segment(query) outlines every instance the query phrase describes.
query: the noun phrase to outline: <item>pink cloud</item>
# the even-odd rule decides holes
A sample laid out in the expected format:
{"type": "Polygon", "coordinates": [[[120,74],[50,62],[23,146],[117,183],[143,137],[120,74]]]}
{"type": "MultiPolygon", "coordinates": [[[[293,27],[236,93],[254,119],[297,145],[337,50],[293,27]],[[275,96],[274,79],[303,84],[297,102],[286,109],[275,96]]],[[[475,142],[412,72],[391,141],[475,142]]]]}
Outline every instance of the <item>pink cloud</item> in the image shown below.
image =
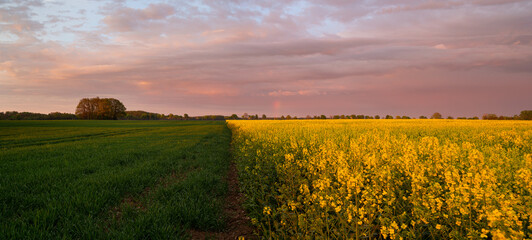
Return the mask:
{"type": "Polygon", "coordinates": [[[109,15],[104,18],[103,21],[109,28],[112,31],[124,32],[133,31],[138,28],[142,28],[154,20],[162,20],[174,14],[175,10],[173,6],[166,4],[161,3],[159,4],[151,4],[144,9],[120,8],[113,12],[109,15]]]}
{"type": "MultiPolygon", "coordinates": [[[[439,109],[458,114],[475,113],[483,106],[482,98],[489,98],[496,113],[511,114],[527,106],[532,99],[523,89],[531,89],[532,38],[530,14],[532,3],[525,1],[468,1],[434,2],[401,0],[390,6],[387,1],[330,1],[314,0],[264,3],[204,1],[199,3],[185,2],[180,4],[152,2],[142,6],[131,6],[126,2],[103,2],[97,19],[57,29],[52,24],[68,24],[54,19],[70,19],[57,12],[46,9],[47,5],[0,8],[0,30],[16,34],[22,38],[14,42],[0,41],[0,77],[7,76],[10,80],[0,79],[2,110],[13,107],[36,111],[70,111],[78,98],[97,96],[121,97],[133,109],[147,108],[151,111],[197,114],[222,113],[309,114],[428,114],[439,109]],[[67,42],[45,40],[44,36],[58,33],[75,37],[67,42]],[[61,109],[46,109],[41,99],[53,99],[61,109]],[[15,102],[24,95],[34,99],[22,105],[15,102]],[[46,21],[36,18],[37,10],[45,12],[46,21]],[[274,101],[280,102],[274,110],[272,105],[274,101]]],[[[84,15],[90,16],[93,12],[87,10],[84,15]]]]}
{"type": "Polygon", "coordinates": [[[438,44],[433,47],[436,49],[444,50],[448,48],[443,44],[438,44]]]}

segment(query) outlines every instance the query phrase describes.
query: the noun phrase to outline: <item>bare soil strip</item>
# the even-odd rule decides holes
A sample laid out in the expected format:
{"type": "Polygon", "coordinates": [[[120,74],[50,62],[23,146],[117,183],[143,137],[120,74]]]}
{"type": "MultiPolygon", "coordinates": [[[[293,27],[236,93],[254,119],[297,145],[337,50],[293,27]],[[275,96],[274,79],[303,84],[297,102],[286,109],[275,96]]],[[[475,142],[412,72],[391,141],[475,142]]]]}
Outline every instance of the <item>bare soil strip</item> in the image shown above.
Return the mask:
{"type": "Polygon", "coordinates": [[[227,225],[225,230],[221,232],[212,232],[193,230],[189,230],[189,234],[192,239],[228,239],[226,240],[235,239],[255,239],[259,239],[255,233],[254,235],[255,230],[251,225],[249,217],[247,217],[242,205],[244,198],[243,194],[239,190],[238,176],[236,166],[232,161],[227,179],[228,185],[228,194],[225,201],[224,212],[225,218],[226,216],[227,225]]]}

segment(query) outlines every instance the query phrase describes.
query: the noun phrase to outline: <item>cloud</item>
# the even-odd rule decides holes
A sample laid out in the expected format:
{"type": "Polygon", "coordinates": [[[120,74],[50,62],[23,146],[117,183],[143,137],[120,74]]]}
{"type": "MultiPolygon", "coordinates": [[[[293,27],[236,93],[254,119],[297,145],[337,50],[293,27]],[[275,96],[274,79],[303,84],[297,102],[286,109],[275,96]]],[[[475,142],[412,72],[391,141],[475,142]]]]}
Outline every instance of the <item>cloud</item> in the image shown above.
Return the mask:
{"type": "Polygon", "coordinates": [[[315,90],[299,90],[295,91],[283,90],[279,90],[275,91],[272,91],[267,94],[269,96],[277,97],[282,96],[296,96],[300,95],[301,96],[305,96],[320,95],[321,93],[315,90]]]}
{"type": "Polygon", "coordinates": [[[443,44],[437,44],[439,45],[435,45],[434,48],[437,49],[444,50],[448,48],[443,44]]]}
{"type": "MultiPolygon", "coordinates": [[[[459,113],[474,112],[483,103],[480,99],[492,96],[501,102],[492,112],[514,112],[532,99],[526,94],[517,96],[509,92],[520,92],[530,87],[530,67],[532,52],[531,9],[530,1],[463,1],[433,2],[400,0],[391,5],[386,1],[336,1],[310,0],[306,1],[270,2],[229,1],[165,2],[97,1],[90,9],[69,9],[69,13],[62,13],[48,3],[23,6],[22,2],[0,7],[0,28],[21,39],[0,42],[0,76],[7,76],[9,80],[0,80],[0,88],[4,87],[0,101],[9,106],[20,106],[9,99],[18,99],[24,91],[31,92],[35,110],[43,106],[38,99],[61,98],[61,102],[75,102],[80,97],[107,95],[122,98],[135,109],[150,107],[149,111],[201,114],[219,113],[226,114],[236,111],[273,113],[272,102],[282,99],[278,114],[344,114],[351,113],[430,114],[436,107],[459,113]],[[469,98],[476,98],[467,104],[456,104],[469,98]],[[79,19],[72,18],[71,13],[83,13],[79,19]]],[[[71,105],[62,109],[47,109],[42,111],[70,111],[71,105]]]]}
{"type": "Polygon", "coordinates": [[[105,17],[102,21],[106,24],[110,31],[121,32],[127,32],[136,30],[136,29],[148,26],[155,21],[163,20],[168,17],[174,14],[175,10],[173,6],[162,3],[157,4],[151,4],[143,9],[135,9],[126,7],[117,9],[105,17]]]}

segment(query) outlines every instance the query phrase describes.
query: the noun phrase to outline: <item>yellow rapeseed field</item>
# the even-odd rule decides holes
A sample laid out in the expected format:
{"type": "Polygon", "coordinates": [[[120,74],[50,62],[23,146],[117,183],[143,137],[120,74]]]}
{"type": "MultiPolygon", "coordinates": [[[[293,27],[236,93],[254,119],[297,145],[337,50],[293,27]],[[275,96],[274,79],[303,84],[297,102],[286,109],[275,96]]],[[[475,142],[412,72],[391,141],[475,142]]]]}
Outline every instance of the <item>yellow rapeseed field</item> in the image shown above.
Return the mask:
{"type": "Polygon", "coordinates": [[[304,239],[480,239],[484,238],[501,239],[531,239],[532,233],[532,121],[438,120],[267,120],[255,121],[233,120],[227,123],[233,132],[233,147],[242,188],[246,196],[246,206],[255,225],[259,228],[263,237],[277,239],[295,238],[304,239]]]}

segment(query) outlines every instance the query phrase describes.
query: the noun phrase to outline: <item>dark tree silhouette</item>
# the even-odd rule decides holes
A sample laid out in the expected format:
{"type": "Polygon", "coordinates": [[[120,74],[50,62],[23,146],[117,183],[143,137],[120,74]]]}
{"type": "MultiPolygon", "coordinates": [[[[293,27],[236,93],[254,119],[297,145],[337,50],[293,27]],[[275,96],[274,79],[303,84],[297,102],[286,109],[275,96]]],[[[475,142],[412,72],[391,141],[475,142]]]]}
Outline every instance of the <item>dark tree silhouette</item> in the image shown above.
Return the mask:
{"type": "Polygon", "coordinates": [[[520,119],[523,120],[532,120],[532,110],[524,110],[523,112],[522,110],[519,116],[520,119]]]}
{"type": "Polygon", "coordinates": [[[431,117],[431,119],[442,119],[442,115],[438,112],[435,112],[431,117]]]}
{"type": "Polygon", "coordinates": [[[482,117],[483,120],[496,120],[500,118],[495,114],[484,114],[482,117]]]}

